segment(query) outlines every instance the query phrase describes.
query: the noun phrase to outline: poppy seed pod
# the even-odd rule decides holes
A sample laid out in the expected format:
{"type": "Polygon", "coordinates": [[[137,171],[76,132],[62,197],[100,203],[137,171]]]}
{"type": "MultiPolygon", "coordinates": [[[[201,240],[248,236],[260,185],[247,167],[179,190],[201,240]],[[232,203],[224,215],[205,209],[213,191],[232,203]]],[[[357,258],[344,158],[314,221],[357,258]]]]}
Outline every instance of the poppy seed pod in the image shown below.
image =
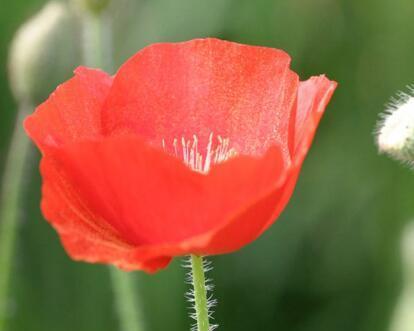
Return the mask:
{"type": "Polygon", "coordinates": [[[399,100],[393,100],[392,103],[380,122],[377,138],[377,142],[380,152],[385,153],[396,159],[410,164],[414,164],[414,97],[404,93],[402,93],[399,100]]]}
{"type": "Polygon", "coordinates": [[[57,84],[69,77],[76,63],[79,63],[79,53],[74,36],[74,27],[71,14],[68,6],[61,2],[52,1],[47,4],[33,17],[18,30],[11,45],[9,60],[9,71],[11,86],[14,96],[19,100],[25,100],[37,104],[44,100],[57,84]]]}

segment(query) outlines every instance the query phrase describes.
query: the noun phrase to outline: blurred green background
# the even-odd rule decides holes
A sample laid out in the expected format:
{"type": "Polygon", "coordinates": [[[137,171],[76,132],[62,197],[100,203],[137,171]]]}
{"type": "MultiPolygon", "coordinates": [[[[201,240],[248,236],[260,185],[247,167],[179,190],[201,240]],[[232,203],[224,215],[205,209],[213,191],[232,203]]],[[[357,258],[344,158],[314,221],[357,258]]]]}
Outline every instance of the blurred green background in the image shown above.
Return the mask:
{"type": "MultiPolygon", "coordinates": [[[[340,84],[322,122],[314,144],[306,161],[294,196],[286,210],[275,225],[258,240],[235,254],[211,258],[215,267],[209,274],[216,286],[214,295],[219,302],[214,315],[222,330],[357,331],[390,331],[390,325],[403,284],[403,267],[401,261],[400,240],[403,227],[414,215],[414,175],[409,169],[378,154],[374,142],[373,133],[379,113],[392,95],[414,81],[414,3],[409,0],[114,0],[109,14],[114,28],[114,55],[116,67],[141,48],[150,43],[162,41],[180,41],[198,37],[213,36],[238,42],[282,48],[292,56],[294,69],[304,80],[311,75],[325,73],[340,84]]],[[[119,330],[112,289],[107,267],[72,262],[65,254],[56,234],[42,218],[39,211],[40,183],[36,160],[31,161],[25,180],[25,191],[12,277],[8,331],[107,331],[119,330]]],[[[148,330],[189,330],[188,303],[183,299],[186,288],[181,261],[176,261],[167,269],[152,276],[135,272],[136,292],[140,299],[148,330]]],[[[3,170],[17,107],[10,91],[6,66],[10,43],[17,28],[44,5],[44,0],[15,0],[1,2],[0,19],[0,170],[3,170]]],[[[73,68],[80,61],[73,57],[73,68]]],[[[61,82],[70,76],[58,77],[61,82]]]]}

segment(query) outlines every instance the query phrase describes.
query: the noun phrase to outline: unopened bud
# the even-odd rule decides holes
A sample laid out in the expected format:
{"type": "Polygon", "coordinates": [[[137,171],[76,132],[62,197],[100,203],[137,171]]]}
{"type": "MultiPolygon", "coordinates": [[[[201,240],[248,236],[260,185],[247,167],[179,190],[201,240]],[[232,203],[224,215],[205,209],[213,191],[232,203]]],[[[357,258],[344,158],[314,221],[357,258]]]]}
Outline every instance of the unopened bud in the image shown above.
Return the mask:
{"type": "Polygon", "coordinates": [[[93,14],[99,14],[105,10],[109,4],[111,0],[74,0],[81,8],[93,14]]]}
{"type": "Polygon", "coordinates": [[[405,93],[401,93],[398,100],[395,99],[385,113],[378,127],[377,142],[380,152],[385,153],[396,159],[410,164],[414,164],[414,97],[405,93]]]}
{"type": "Polygon", "coordinates": [[[9,60],[9,72],[12,91],[17,99],[38,103],[44,100],[58,83],[70,77],[73,70],[79,62],[80,55],[75,38],[73,19],[68,6],[62,2],[52,1],[47,4],[42,10],[22,26],[17,32],[11,46],[9,60]]]}

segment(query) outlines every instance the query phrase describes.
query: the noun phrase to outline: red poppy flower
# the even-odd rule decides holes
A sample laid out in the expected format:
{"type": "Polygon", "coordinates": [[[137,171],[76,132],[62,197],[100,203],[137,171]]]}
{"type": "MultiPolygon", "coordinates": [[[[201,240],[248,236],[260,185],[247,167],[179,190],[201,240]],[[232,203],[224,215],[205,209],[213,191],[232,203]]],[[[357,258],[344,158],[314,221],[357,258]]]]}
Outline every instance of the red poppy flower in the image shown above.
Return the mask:
{"type": "Polygon", "coordinates": [[[156,44],[143,49],[126,62],[113,78],[102,71],[81,67],[77,69],[74,77],[60,86],[25,122],[26,130],[42,152],[41,171],[43,182],[42,210],[45,217],[56,229],[68,254],[76,260],[114,264],[126,270],[141,269],[151,273],[165,267],[173,257],[190,253],[204,255],[228,253],[237,250],[254,240],[274,222],[286,205],[293,191],[302,163],[309,148],[320,118],[337,84],[321,75],[300,83],[297,75],[289,69],[290,57],[283,51],[269,48],[248,46],[214,39],[203,39],[173,44],[156,44]]]}

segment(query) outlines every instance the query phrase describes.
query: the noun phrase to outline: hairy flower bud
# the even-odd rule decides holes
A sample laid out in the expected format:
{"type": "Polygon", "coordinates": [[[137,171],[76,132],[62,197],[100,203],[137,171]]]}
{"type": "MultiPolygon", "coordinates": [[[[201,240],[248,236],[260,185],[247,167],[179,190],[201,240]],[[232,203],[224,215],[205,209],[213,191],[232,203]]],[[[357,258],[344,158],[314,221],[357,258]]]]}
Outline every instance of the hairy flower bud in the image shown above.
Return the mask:
{"type": "Polygon", "coordinates": [[[69,77],[74,68],[79,62],[79,53],[74,36],[74,28],[73,19],[69,7],[62,2],[51,1],[18,30],[11,46],[9,58],[9,72],[12,91],[17,99],[38,103],[44,100],[57,84],[69,77]]]}
{"type": "Polygon", "coordinates": [[[410,164],[414,164],[414,97],[405,93],[400,93],[399,98],[393,100],[379,124],[377,136],[377,142],[380,152],[385,153],[396,159],[410,164]]]}

